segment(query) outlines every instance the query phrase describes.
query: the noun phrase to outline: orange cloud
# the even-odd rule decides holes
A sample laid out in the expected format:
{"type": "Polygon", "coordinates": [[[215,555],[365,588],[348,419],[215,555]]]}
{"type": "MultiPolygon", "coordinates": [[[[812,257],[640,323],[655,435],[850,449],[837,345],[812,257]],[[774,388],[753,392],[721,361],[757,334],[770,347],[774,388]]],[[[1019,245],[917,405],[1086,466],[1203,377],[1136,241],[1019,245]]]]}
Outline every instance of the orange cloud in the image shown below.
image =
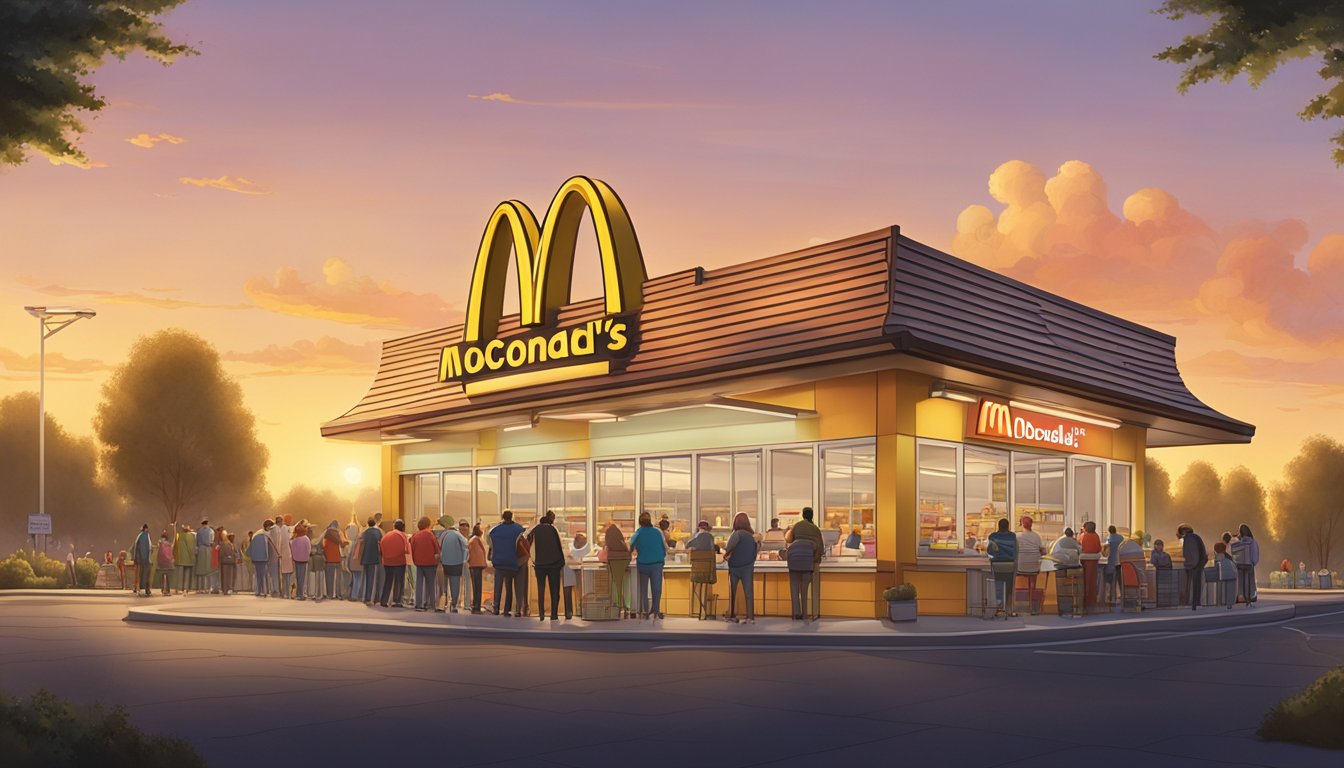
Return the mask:
{"type": "Polygon", "coordinates": [[[230,177],[226,175],[216,178],[198,177],[182,177],[178,180],[184,184],[200,187],[213,188],[245,195],[261,196],[271,194],[271,192],[262,188],[252,181],[241,177],[230,177]]]}
{"type": "Polygon", "coordinates": [[[44,155],[51,164],[56,166],[67,165],[83,170],[87,170],[108,167],[107,163],[86,159],[82,159],[74,156],[66,155],[53,155],[44,153],[44,155]]]}
{"type": "Polygon", "coordinates": [[[1181,206],[1173,194],[1158,188],[1143,188],[1125,198],[1119,216],[1109,208],[1105,181],[1088,163],[1067,161],[1049,178],[1030,163],[1010,160],[997,168],[989,178],[989,194],[1004,207],[997,215],[984,205],[970,205],[958,217],[951,250],[956,254],[1016,278],[1113,311],[1164,310],[1185,318],[1213,315],[1232,322],[1237,339],[1262,344],[1293,342],[1310,347],[1344,347],[1344,235],[1327,236],[1310,254],[1306,271],[1294,267],[1294,257],[1306,243],[1306,228],[1298,221],[1243,225],[1220,232],[1181,206]]]}
{"type": "Polygon", "coordinates": [[[568,109],[628,111],[703,109],[722,108],[726,105],[718,105],[699,103],[611,101],[591,100],[549,100],[521,99],[504,92],[492,92],[485,95],[468,94],[467,99],[523,106],[533,106],[568,109]]]}
{"type": "MultiPolygon", "coordinates": [[[[71,359],[58,352],[52,352],[45,355],[45,365],[47,373],[83,374],[111,369],[110,365],[100,360],[92,359],[71,359]]],[[[38,373],[40,361],[37,354],[24,356],[5,348],[0,347],[0,366],[10,371],[38,373]]],[[[13,379],[33,377],[7,377],[13,379]]]]}
{"type": "Polygon", "coordinates": [[[332,257],[324,263],[322,282],[306,282],[296,269],[285,267],[277,271],[272,281],[254,277],[244,283],[244,291],[259,307],[282,314],[323,319],[373,328],[394,329],[423,329],[443,327],[460,321],[463,315],[437,295],[428,293],[418,294],[396,288],[387,282],[379,282],[368,276],[354,274],[345,261],[332,257]]]}
{"type": "Polygon", "coordinates": [[[288,345],[270,345],[262,349],[249,352],[228,352],[222,355],[223,360],[261,365],[273,369],[261,375],[309,374],[317,373],[344,374],[368,374],[379,358],[382,345],[378,342],[370,342],[363,344],[353,344],[325,335],[316,341],[300,340],[288,345]]]}
{"type": "MultiPolygon", "coordinates": [[[[45,295],[68,297],[69,296],[81,296],[92,297],[96,302],[114,304],[134,304],[174,310],[179,309],[214,309],[233,310],[254,309],[251,304],[219,304],[161,297],[147,296],[137,292],[119,292],[100,289],[76,288],[52,284],[42,284],[31,276],[25,275],[17,278],[17,282],[45,295]]],[[[177,289],[147,288],[151,292],[169,292],[177,289]]]]}
{"type": "Polygon", "coordinates": [[[155,136],[145,133],[141,133],[131,138],[126,139],[127,142],[142,148],[149,149],[160,143],[167,143],[173,145],[178,145],[186,142],[185,138],[165,133],[161,133],[155,136]]]}

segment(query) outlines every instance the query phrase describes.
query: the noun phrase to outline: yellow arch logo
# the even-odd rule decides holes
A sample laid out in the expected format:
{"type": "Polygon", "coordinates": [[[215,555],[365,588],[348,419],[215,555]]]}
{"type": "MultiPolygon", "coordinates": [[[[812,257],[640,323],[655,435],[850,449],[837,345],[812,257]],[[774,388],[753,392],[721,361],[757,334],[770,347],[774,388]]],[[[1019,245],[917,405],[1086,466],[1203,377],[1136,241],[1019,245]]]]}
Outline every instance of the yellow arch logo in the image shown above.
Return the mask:
{"type": "Polygon", "coordinates": [[[608,373],[613,361],[628,357],[634,349],[634,314],[642,307],[646,272],[640,247],[626,208],[612,188],[602,181],[578,175],[566,181],[554,196],[541,227],[532,211],[522,202],[511,200],[499,204],[488,219],[475,260],[461,343],[442,349],[439,381],[462,380],[468,396],[520,386],[608,373]],[[607,319],[549,333],[535,332],[505,341],[495,338],[502,315],[510,253],[515,260],[521,325],[528,329],[553,324],[559,310],[569,303],[575,250],[584,210],[591,212],[601,263],[607,319]]]}

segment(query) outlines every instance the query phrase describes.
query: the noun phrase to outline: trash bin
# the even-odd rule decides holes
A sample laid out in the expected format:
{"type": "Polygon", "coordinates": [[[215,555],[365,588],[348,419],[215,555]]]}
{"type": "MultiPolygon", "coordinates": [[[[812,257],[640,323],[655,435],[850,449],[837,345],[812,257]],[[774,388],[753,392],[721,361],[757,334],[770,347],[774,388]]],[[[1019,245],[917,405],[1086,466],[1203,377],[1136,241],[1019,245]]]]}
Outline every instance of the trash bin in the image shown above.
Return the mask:
{"type": "Polygon", "coordinates": [[[1322,570],[1324,571],[1318,572],[1318,585],[1320,589],[1333,589],[1332,574],[1328,571],[1322,570]]]}
{"type": "Polygon", "coordinates": [[[1082,617],[1084,608],[1083,603],[1084,596],[1081,567],[1056,568],[1057,602],[1059,616],[1082,617]]]}

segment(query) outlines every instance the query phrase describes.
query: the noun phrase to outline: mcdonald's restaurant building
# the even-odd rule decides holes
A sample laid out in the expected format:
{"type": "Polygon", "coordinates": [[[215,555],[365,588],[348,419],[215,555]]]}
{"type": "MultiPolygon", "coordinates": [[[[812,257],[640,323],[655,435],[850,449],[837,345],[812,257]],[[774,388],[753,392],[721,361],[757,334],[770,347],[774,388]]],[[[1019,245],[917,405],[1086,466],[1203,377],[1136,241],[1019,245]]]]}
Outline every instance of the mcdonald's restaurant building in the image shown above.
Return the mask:
{"type": "MultiPolygon", "coordinates": [[[[630,535],[641,510],[669,521],[672,538],[683,542],[704,518],[722,540],[741,511],[763,535],[762,558],[771,557],[786,528],[810,505],[830,547],[822,566],[822,615],[836,617],[884,617],[883,589],[901,581],[916,584],[922,614],[963,615],[986,540],[999,518],[1029,515],[1046,543],[1089,520],[1127,532],[1143,529],[1144,456],[1147,447],[1250,442],[1255,427],[1212,410],[1187,389],[1176,367],[1174,338],[980,268],[907,238],[895,226],[802,250],[708,271],[694,268],[648,278],[629,217],[616,194],[601,181],[576,176],[562,187],[541,224],[526,206],[513,200],[494,210],[478,252],[465,323],[387,340],[371,390],[345,414],[321,427],[325,437],[381,444],[384,510],[409,520],[446,514],[491,526],[505,507],[525,526],[554,509],[562,538],[603,530],[613,520],[630,535]],[[602,262],[604,297],[573,303],[568,297],[575,241],[583,211],[591,211],[602,262]],[[520,313],[502,316],[504,292],[518,290],[520,313]],[[517,265],[518,285],[506,284],[510,260],[517,265]]],[[[765,558],[756,562],[758,614],[789,615],[785,562],[765,558]]],[[[664,609],[673,616],[689,609],[689,566],[680,547],[668,551],[664,609]]],[[[726,601],[727,578],[716,586],[726,601]]]]}

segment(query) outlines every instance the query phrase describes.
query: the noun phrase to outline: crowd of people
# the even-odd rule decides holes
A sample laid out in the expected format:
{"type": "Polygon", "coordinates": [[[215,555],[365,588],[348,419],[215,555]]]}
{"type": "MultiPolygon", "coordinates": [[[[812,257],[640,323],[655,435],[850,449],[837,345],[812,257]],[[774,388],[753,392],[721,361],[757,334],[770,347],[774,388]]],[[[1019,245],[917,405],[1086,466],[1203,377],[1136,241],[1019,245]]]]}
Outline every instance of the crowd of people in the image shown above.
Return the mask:
{"type": "MultiPolygon", "coordinates": [[[[147,522],[117,563],[125,588],[128,580],[136,595],[237,594],[240,586],[258,597],[317,601],[343,599],[391,608],[409,607],[419,611],[484,613],[486,568],[493,575],[493,596],[488,608],[492,614],[519,617],[531,615],[530,584],[535,579],[538,619],[558,621],[562,603],[564,618],[573,619],[581,595],[576,595],[581,565],[593,552],[593,545],[582,531],[564,542],[548,509],[530,530],[514,520],[511,510],[504,510],[498,523],[488,529],[446,516],[419,519],[412,534],[402,519],[384,522],[381,515],[369,516],[362,527],[333,520],[323,527],[278,516],[241,536],[202,519],[196,528],[186,524],[163,529],[155,539],[147,522]]],[[[729,576],[730,606],[723,617],[730,622],[755,623],[753,576],[759,552],[773,540],[782,542],[779,555],[788,562],[793,619],[808,622],[819,618],[820,566],[826,548],[810,508],[803,508],[800,521],[782,531],[775,519],[766,535],[756,533],[747,514],[736,514],[731,535],[720,545],[706,520],[699,521],[696,534],[683,542],[684,549],[721,561],[729,576]],[[745,615],[739,616],[736,608],[739,591],[744,598],[745,615]]],[[[663,619],[663,572],[670,551],[676,546],[665,525],[655,526],[649,512],[642,512],[629,539],[614,520],[605,528],[596,557],[610,575],[609,601],[620,618],[663,619]],[[626,582],[632,563],[636,574],[637,598],[627,595],[626,582]]]]}
{"type": "Polygon", "coordinates": [[[995,596],[998,612],[1014,615],[1012,600],[1018,579],[1025,579],[1029,595],[1034,595],[1043,559],[1050,559],[1057,570],[1081,569],[1084,610],[1095,610],[1099,604],[1116,605],[1125,578],[1124,567],[1131,566],[1129,577],[1137,585],[1145,560],[1156,570],[1158,580],[1176,579],[1180,592],[1179,601],[1197,609],[1204,600],[1205,575],[1217,580],[1216,603],[1230,609],[1239,602],[1252,607],[1257,599],[1255,570],[1259,563],[1259,546],[1248,525],[1240,525],[1237,535],[1226,531],[1213,547],[1212,558],[1203,540],[1190,525],[1181,524],[1175,532],[1181,548],[1181,574],[1173,572],[1173,560],[1161,539],[1152,540],[1152,551],[1146,558],[1142,542],[1120,534],[1114,525],[1108,527],[1105,540],[1097,531],[1096,522],[1085,522],[1080,536],[1070,527],[1046,549],[1029,516],[1023,516],[1015,533],[1006,517],[998,520],[997,531],[989,535],[986,551],[995,581],[995,596]]]}

